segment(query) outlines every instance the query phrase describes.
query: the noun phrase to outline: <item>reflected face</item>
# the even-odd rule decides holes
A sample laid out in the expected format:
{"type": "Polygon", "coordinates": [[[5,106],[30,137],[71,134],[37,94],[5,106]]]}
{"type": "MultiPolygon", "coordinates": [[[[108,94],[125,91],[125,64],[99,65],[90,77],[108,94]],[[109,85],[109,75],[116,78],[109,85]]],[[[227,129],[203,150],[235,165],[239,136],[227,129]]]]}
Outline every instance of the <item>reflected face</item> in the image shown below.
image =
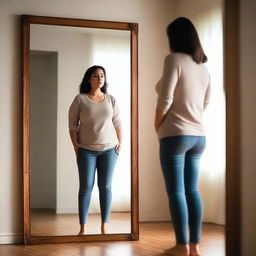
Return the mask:
{"type": "Polygon", "coordinates": [[[90,84],[92,89],[100,89],[104,86],[105,80],[105,75],[103,70],[101,69],[96,69],[92,74],[90,80],[90,84]]]}

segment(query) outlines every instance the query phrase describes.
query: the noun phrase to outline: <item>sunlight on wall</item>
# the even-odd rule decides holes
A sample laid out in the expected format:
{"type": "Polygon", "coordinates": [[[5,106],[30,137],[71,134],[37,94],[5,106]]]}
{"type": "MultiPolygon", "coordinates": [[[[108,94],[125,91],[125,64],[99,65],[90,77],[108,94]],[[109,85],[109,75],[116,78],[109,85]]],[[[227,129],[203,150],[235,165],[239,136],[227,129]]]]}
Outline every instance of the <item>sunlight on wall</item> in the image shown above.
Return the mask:
{"type": "Polygon", "coordinates": [[[200,190],[201,190],[204,206],[204,221],[209,221],[221,224],[225,224],[225,141],[225,117],[225,98],[223,80],[223,30],[222,7],[220,6],[206,13],[197,16],[193,21],[197,29],[204,50],[208,58],[206,65],[211,75],[211,85],[212,83],[211,99],[210,103],[204,115],[204,121],[207,139],[207,146],[202,158],[201,165],[200,190]]]}

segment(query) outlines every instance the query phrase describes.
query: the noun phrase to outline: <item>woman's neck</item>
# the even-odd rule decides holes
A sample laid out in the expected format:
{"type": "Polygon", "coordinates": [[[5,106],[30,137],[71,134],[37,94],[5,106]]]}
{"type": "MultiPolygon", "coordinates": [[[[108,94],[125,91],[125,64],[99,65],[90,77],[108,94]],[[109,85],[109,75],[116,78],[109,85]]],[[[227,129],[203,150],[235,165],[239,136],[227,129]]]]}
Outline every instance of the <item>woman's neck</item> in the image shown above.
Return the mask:
{"type": "Polygon", "coordinates": [[[97,88],[96,90],[91,89],[89,93],[87,94],[94,96],[102,96],[104,93],[101,91],[102,90],[97,88]]]}

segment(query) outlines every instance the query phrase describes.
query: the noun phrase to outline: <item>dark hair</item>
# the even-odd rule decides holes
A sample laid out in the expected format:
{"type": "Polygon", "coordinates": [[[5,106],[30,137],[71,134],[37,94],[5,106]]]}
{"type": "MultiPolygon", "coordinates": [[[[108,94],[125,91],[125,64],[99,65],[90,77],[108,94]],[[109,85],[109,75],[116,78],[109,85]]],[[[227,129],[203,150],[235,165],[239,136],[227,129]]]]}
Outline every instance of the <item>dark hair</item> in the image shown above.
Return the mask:
{"type": "Polygon", "coordinates": [[[105,95],[107,92],[107,87],[108,85],[106,79],[106,72],[104,68],[101,66],[95,65],[87,69],[85,73],[81,83],[80,86],[80,93],[86,93],[90,92],[91,88],[90,81],[90,79],[95,70],[99,69],[103,70],[104,75],[105,79],[105,81],[103,87],[102,86],[101,90],[105,95]]]}
{"type": "Polygon", "coordinates": [[[194,26],[190,20],[184,17],[179,17],[169,24],[167,28],[167,34],[169,39],[170,47],[172,52],[181,52],[186,53],[192,56],[193,60],[197,63],[204,63],[207,61],[207,57],[204,52],[202,47],[196,30],[194,26]]]}

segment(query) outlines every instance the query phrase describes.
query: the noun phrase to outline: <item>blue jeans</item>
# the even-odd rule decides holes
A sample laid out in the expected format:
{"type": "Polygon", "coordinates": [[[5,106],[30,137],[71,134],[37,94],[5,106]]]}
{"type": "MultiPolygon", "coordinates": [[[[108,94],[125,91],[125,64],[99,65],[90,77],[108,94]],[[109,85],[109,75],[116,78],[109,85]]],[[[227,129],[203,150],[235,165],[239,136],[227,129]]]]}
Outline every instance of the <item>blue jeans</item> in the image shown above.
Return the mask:
{"type": "Polygon", "coordinates": [[[169,206],[175,232],[176,240],[177,244],[197,243],[200,241],[202,220],[202,205],[200,195],[197,187],[199,171],[199,166],[200,158],[206,146],[206,140],[204,136],[172,136],[160,139],[160,160],[165,182],[167,192],[169,200],[169,206]],[[188,238],[188,229],[189,227],[190,235],[188,240],[188,238]]]}
{"type": "Polygon", "coordinates": [[[96,169],[97,169],[98,180],[97,180],[99,192],[101,215],[102,222],[104,223],[109,221],[110,211],[112,196],[112,189],[111,191],[113,173],[116,162],[118,156],[114,148],[109,149],[102,151],[93,151],[81,148],[79,148],[77,154],[77,161],[79,173],[79,180],[80,184],[78,202],[79,200],[79,216],[80,224],[85,224],[87,220],[88,213],[91,197],[91,193],[93,189],[96,169]]]}

